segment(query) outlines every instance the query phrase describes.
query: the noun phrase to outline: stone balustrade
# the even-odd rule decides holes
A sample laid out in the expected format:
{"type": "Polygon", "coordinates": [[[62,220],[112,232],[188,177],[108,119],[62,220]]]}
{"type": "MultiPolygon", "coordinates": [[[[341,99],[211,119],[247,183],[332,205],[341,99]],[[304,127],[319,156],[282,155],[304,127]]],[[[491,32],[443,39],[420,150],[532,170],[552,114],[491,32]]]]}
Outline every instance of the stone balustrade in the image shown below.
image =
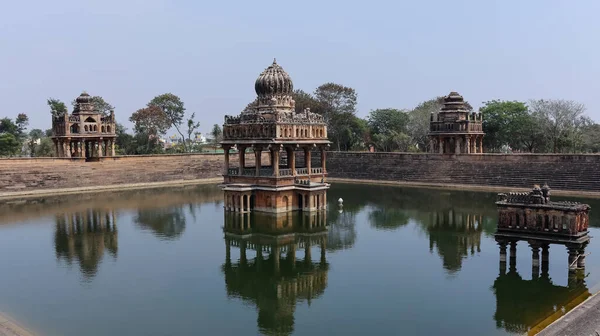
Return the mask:
{"type": "Polygon", "coordinates": [[[322,174],[323,171],[322,168],[318,167],[320,168],[311,168],[311,174],[322,174]]]}
{"type": "Polygon", "coordinates": [[[292,173],[292,169],[280,169],[279,172],[279,176],[290,176],[294,175],[292,173]]]}
{"type": "Polygon", "coordinates": [[[308,168],[296,168],[296,174],[299,175],[308,175],[308,168]]]}

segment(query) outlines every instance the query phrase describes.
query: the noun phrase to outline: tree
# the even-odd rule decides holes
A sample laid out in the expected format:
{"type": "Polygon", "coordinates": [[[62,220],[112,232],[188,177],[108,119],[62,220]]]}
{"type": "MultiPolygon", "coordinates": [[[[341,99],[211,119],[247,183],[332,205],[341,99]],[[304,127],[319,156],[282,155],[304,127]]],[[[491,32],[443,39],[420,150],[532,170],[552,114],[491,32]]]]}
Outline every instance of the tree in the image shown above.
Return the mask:
{"type": "Polygon", "coordinates": [[[43,137],[40,139],[40,143],[39,145],[35,147],[35,154],[33,154],[37,157],[50,157],[54,156],[54,152],[55,148],[53,141],[48,137],[43,137]]]}
{"type": "Polygon", "coordinates": [[[323,116],[328,128],[328,135],[339,151],[343,147],[348,146],[348,141],[352,132],[352,125],[356,126],[356,122],[353,117],[356,111],[357,95],[354,89],[339,84],[331,83],[327,83],[318,87],[315,91],[314,96],[318,103],[319,111],[315,111],[323,116]]]}
{"type": "Polygon", "coordinates": [[[185,138],[183,134],[180,129],[180,125],[182,124],[185,113],[185,109],[184,104],[179,97],[171,93],[167,93],[155,97],[148,103],[148,107],[158,107],[165,114],[167,119],[170,123],[177,131],[180,135],[183,141],[183,145],[187,152],[187,150],[185,142],[185,138]]]}
{"type": "Polygon", "coordinates": [[[134,123],[135,131],[137,133],[144,133],[156,136],[165,134],[171,125],[171,122],[159,107],[155,106],[150,106],[138,110],[132,114],[129,120],[134,123]]]}
{"type": "Polygon", "coordinates": [[[25,131],[28,125],[29,121],[28,116],[23,113],[19,113],[15,121],[15,124],[17,128],[16,130],[16,134],[14,134],[18,141],[22,142],[25,138],[25,131]]]}
{"type": "Polygon", "coordinates": [[[485,132],[484,143],[488,151],[499,151],[503,146],[507,145],[514,149],[525,149],[527,141],[531,139],[529,135],[532,119],[527,106],[524,102],[514,101],[509,101],[493,100],[482,103],[485,105],[479,109],[483,116],[483,131],[485,132]]]}
{"type": "MultiPolygon", "coordinates": [[[[159,139],[160,135],[164,135],[172,123],[158,106],[150,106],[139,110],[138,110],[131,115],[130,121],[134,123],[134,131],[136,133],[131,142],[134,144],[134,148],[131,148],[131,154],[148,154],[160,152],[157,148],[159,145],[159,139]]],[[[124,136],[122,140],[132,140],[124,136]]]]}
{"type": "Polygon", "coordinates": [[[10,134],[14,136],[18,133],[18,127],[10,118],[4,117],[6,118],[0,119],[0,133],[6,133],[10,134]]]}
{"type": "Polygon", "coordinates": [[[393,109],[378,109],[370,112],[368,119],[371,135],[376,148],[383,151],[406,151],[413,146],[411,146],[412,141],[410,136],[407,135],[407,126],[409,122],[409,116],[407,112],[403,110],[393,109]]]}
{"type": "Polygon", "coordinates": [[[303,112],[307,107],[313,112],[317,113],[322,114],[322,108],[320,102],[312,95],[302,90],[297,89],[293,91],[292,96],[295,102],[295,112],[300,113],[298,112],[303,112]]]}
{"type": "Polygon", "coordinates": [[[540,123],[538,126],[542,128],[548,139],[552,152],[557,153],[565,151],[572,151],[581,145],[582,141],[582,128],[589,124],[589,119],[584,115],[585,109],[584,105],[573,101],[565,100],[545,100],[532,100],[530,103],[532,113],[540,123]]]}
{"type": "Polygon", "coordinates": [[[20,144],[14,135],[9,133],[0,133],[0,156],[12,156],[17,154],[20,150],[20,144]]]}
{"type": "Polygon", "coordinates": [[[47,104],[50,108],[51,113],[54,118],[57,118],[66,114],[67,112],[67,108],[65,104],[61,101],[57,99],[50,98],[47,100],[47,104]]]}
{"type": "Polygon", "coordinates": [[[222,135],[222,131],[221,127],[217,124],[214,124],[212,129],[211,134],[213,138],[213,143],[214,141],[215,146],[221,141],[222,135]]]}
{"type": "Polygon", "coordinates": [[[36,149],[38,145],[37,143],[39,140],[41,144],[41,140],[44,136],[44,132],[42,130],[38,129],[32,129],[29,133],[29,139],[27,144],[30,155],[32,157],[36,156],[36,149]]]}
{"type": "Polygon", "coordinates": [[[196,130],[200,127],[200,122],[196,122],[194,121],[195,117],[195,113],[192,113],[191,117],[189,118],[187,122],[188,130],[187,130],[189,146],[190,152],[191,150],[192,143],[191,136],[194,132],[196,130]]]}
{"type": "Polygon", "coordinates": [[[443,101],[444,97],[438,97],[423,102],[418,105],[408,113],[409,119],[407,126],[407,134],[410,135],[413,141],[417,145],[420,150],[427,152],[429,148],[429,136],[431,116],[438,113],[443,105],[443,101]]]}
{"type": "Polygon", "coordinates": [[[582,151],[585,152],[597,153],[600,152],[600,124],[593,123],[588,125],[582,128],[583,142],[582,151]]]}

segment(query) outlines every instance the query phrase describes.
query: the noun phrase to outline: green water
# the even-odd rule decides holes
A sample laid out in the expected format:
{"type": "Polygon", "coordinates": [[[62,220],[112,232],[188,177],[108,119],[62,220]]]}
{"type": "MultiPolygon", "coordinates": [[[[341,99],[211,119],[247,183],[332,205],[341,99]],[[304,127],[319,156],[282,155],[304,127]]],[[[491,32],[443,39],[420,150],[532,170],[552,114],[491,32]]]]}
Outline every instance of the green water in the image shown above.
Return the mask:
{"type": "MultiPolygon", "coordinates": [[[[524,242],[518,242],[516,263],[501,275],[499,265],[499,249],[493,237],[496,217],[495,194],[379,186],[334,184],[328,194],[328,212],[310,216],[295,215],[277,219],[270,216],[224,216],[221,190],[208,186],[63,196],[0,205],[0,309],[40,335],[253,335],[258,334],[339,335],[498,335],[526,332],[573,300],[593,293],[600,282],[600,245],[593,237],[589,246],[585,276],[574,284],[569,279],[566,248],[551,245],[548,275],[533,276],[530,247],[524,242]],[[343,211],[336,205],[339,197],[344,199],[343,211]]],[[[591,236],[597,235],[600,219],[594,209],[600,209],[598,200],[585,200],[592,205],[591,236]]]]}

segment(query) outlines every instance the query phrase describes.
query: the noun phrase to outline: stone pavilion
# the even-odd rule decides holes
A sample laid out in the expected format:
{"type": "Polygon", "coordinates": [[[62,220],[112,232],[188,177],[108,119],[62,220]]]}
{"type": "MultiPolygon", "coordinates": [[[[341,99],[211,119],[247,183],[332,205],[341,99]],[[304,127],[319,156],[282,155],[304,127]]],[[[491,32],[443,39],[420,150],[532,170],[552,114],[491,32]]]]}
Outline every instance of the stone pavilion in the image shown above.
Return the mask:
{"type": "Polygon", "coordinates": [[[98,157],[115,155],[114,145],[116,137],[115,129],[116,125],[114,111],[110,111],[110,115],[105,115],[96,109],[91,96],[84,91],[76,100],[74,109],[71,115],[67,113],[54,117],[52,121],[53,139],[55,146],[55,156],[69,158],[73,157],[90,159],[98,157]]]}
{"type": "Polygon", "coordinates": [[[293,84],[289,75],[275,61],[260,74],[255,83],[255,91],[257,95],[255,108],[243,111],[239,116],[225,116],[222,145],[225,157],[224,182],[222,186],[225,193],[225,211],[244,212],[254,211],[276,213],[283,213],[295,210],[306,211],[318,211],[326,208],[326,195],[329,185],[326,181],[326,151],[330,143],[327,138],[327,129],[323,117],[306,109],[300,113],[295,112],[295,102],[292,97],[293,84]],[[230,154],[232,150],[237,150],[239,167],[230,167],[230,154]],[[246,161],[247,154],[254,154],[254,166],[249,166],[246,161]],[[313,152],[320,156],[320,160],[312,156],[313,152]],[[311,165],[318,160],[319,166],[311,165]]]}
{"type": "Polygon", "coordinates": [[[468,154],[483,153],[483,140],[484,134],[482,126],[483,119],[481,113],[476,113],[467,109],[463,97],[456,92],[452,92],[444,98],[443,108],[436,114],[432,113],[430,120],[430,130],[429,134],[430,144],[430,152],[444,154],[468,154]]]}

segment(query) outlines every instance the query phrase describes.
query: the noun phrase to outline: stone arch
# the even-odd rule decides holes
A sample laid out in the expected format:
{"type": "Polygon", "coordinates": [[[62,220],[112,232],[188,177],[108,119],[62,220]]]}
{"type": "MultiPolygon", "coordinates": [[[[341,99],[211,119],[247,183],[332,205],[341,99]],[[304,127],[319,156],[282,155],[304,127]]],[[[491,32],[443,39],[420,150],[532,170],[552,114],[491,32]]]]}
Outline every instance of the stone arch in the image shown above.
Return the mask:
{"type": "Polygon", "coordinates": [[[287,196],[283,196],[282,201],[283,205],[284,205],[286,210],[289,210],[289,201],[287,196]]]}
{"type": "Polygon", "coordinates": [[[106,128],[107,132],[110,133],[111,133],[111,127],[109,124],[106,128]]]}
{"type": "Polygon", "coordinates": [[[94,118],[90,117],[89,117],[85,119],[85,122],[94,123],[96,123],[96,120],[94,118]]]}
{"type": "Polygon", "coordinates": [[[84,131],[87,132],[88,130],[88,125],[84,125],[84,131]]]}
{"type": "Polygon", "coordinates": [[[101,126],[101,132],[104,133],[105,133],[106,129],[105,126],[101,126]]]}
{"type": "Polygon", "coordinates": [[[299,129],[296,129],[296,136],[298,139],[299,135],[299,129]]]}

